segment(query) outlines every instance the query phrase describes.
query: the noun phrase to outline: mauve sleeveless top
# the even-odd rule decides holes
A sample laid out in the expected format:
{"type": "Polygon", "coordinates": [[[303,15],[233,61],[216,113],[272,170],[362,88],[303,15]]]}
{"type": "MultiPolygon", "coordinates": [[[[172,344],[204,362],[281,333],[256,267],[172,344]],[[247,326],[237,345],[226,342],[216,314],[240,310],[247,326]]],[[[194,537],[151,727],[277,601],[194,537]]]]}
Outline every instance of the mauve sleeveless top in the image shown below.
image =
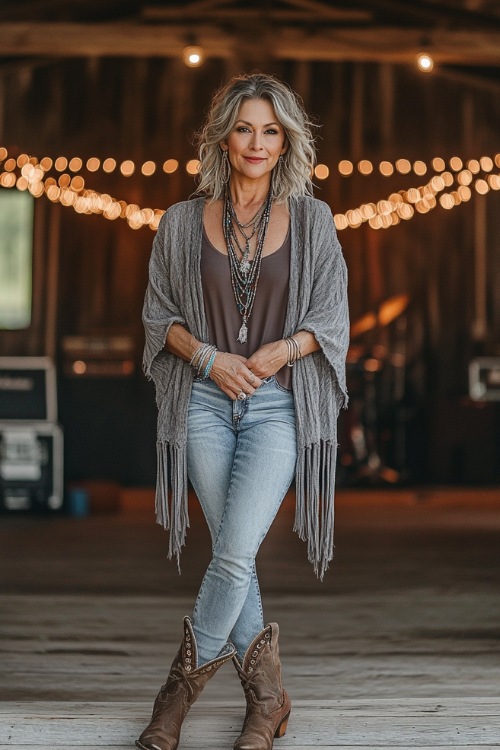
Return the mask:
{"type": "MultiPolygon", "coordinates": [[[[205,310],[210,339],[219,350],[248,357],[263,345],[283,338],[283,334],[288,298],[291,240],[289,230],[282,246],[275,252],[262,258],[260,273],[253,309],[248,324],[248,335],[246,344],[241,344],[237,339],[242,322],[242,318],[236,307],[231,281],[228,257],[217,250],[212,244],[203,230],[201,261],[201,275],[205,310]]],[[[279,384],[288,390],[292,389],[292,370],[286,365],[275,374],[279,384]]]]}

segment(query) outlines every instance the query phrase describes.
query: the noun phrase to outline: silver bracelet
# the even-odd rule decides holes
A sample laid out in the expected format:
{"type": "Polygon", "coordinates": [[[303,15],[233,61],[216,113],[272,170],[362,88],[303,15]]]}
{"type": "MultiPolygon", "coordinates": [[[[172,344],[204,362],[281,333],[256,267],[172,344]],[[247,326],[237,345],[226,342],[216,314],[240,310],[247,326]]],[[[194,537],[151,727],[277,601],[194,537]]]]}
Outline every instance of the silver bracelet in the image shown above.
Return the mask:
{"type": "Polygon", "coordinates": [[[285,339],[288,349],[288,353],[287,366],[292,367],[298,359],[302,356],[299,343],[293,337],[289,337],[285,339]]]}

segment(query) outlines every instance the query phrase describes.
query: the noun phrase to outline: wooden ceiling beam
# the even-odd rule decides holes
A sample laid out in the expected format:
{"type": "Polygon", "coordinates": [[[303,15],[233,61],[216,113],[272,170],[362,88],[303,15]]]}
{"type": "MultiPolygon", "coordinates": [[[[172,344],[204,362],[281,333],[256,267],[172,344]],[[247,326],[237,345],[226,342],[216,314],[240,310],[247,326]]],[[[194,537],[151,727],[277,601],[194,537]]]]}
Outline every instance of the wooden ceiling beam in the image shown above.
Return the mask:
{"type": "MultiPolygon", "coordinates": [[[[411,62],[423,48],[433,56],[436,63],[465,65],[500,66],[500,31],[491,31],[438,29],[424,33],[420,30],[388,27],[380,28],[320,28],[309,30],[280,27],[272,31],[272,48],[268,51],[275,59],[406,63],[411,62]]],[[[217,26],[184,24],[180,25],[143,25],[131,23],[82,24],[72,23],[32,23],[4,23],[0,25],[0,57],[38,56],[65,57],[106,56],[129,57],[174,57],[180,55],[189,37],[195,34],[197,43],[203,47],[207,57],[232,58],[248,33],[225,32],[217,26]]]]}

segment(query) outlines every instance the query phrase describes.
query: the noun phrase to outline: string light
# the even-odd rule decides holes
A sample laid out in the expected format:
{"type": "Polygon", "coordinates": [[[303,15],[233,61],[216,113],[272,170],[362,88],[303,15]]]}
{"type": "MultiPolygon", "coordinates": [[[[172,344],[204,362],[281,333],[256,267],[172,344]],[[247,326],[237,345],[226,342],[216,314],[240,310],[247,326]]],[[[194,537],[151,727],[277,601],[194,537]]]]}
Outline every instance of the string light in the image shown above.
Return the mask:
{"type": "Polygon", "coordinates": [[[151,161],[147,161],[141,166],[141,171],[144,176],[150,176],[154,174],[156,170],[156,166],[155,162],[151,161]]]}
{"type": "Polygon", "coordinates": [[[196,159],[191,159],[193,160],[188,161],[186,165],[186,170],[189,174],[194,175],[198,173],[199,167],[200,162],[196,159]]]}
{"type": "Polygon", "coordinates": [[[164,162],[163,167],[163,171],[168,174],[172,174],[173,173],[177,170],[179,166],[179,162],[175,159],[169,159],[164,162]]]}
{"type": "MultiPolygon", "coordinates": [[[[441,174],[434,174],[426,184],[391,193],[388,198],[363,204],[334,217],[337,229],[356,228],[367,222],[373,229],[387,229],[414,217],[415,213],[425,214],[439,206],[447,210],[470,200],[473,193],[471,187],[478,195],[485,195],[491,190],[500,190],[500,175],[490,173],[483,177],[473,177],[481,171],[490,172],[495,165],[500,166],[500,154],[496,154],[494,159],[488,156],[469,160],[465,169],[461,157],[453,157],[448,161],[455,174],[444,169],[445,163],[439,156],[432,159],[432,168],[441,174]],[[456,181],[458,188],[444,193],[445,188],[452,188],[456,181]]],[[[29,192],[36,198],[46,195],[49,200],[74,209],[78,214],[101,214],[108,220],[125,219],[131,228],[135,230],[147,225],[155,231],[164,212],[158,209],[144,208],[85,188],[85,180],[81,175],[72,176],[65,171],[56,179],[45,174],[53,167],[60,170],[64,165],[73,172],[83,168],[83,161],[59,156],[54,163],[48,156],[39,161],[34,157],[22,154],[16,159],[8,156],[7,148],[0,147],[0,155],[4,171],[0,173],[0,186],[29,192]],[[20,174],[16,178],[15,169],[20,167],[20,174]]],[[[418,160],[412,166],[407,159],[398,159],[394,165],[401,174],[424,172],[428,169],[425,162],[418,160]]],[[[178,160],[170,159],[163,163],[163,171],[168,174],[178,170],[178,160]]],[[[391,162],[385,161],[379,163],[379,172],[387,177],[394,168],[391,162]]],[[[337,166],[347,175],[353,173],[354,166],[352,162],[345,160],[337,166]]],[[[189,174],[197,174],[199,161],[193,158],[185,166],[189,174]]],[[[141,171],[147,174],[156,171],[156,162],[149,161],[142,164],[141,171]]],[[[317,165],[318,179],[326,179],[329,174],[328,165],[317,165]]],[[[116,167],[116,160],[109,158],[101,164],[104,171],[113,171],[116,167]]],[[[123,174],[135,169],[134,163],[127,159],[119,167],[123,174]]],[[[373,171],[373,163],[362,159],[358,164],[358,170],[373,171]]],[[[100,166],[100,160],[93,156],[85,165],[96,171],[100,166]]]]}
{"type": "Polygon", "coordinates": [[[328,178],[330,171],[327,165],[323,164],[319,164],[315,167],[314,171],[315,177],[322,180],[328,178]]]}

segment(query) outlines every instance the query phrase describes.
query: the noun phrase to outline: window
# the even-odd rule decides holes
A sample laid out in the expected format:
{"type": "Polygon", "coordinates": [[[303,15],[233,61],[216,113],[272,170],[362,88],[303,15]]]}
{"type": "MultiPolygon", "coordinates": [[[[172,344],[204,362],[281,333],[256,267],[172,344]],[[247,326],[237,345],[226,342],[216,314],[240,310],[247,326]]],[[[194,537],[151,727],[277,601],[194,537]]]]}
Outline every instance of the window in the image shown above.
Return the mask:
{"type": "Polygon", "coordinates": [[[0,188],[0,329],[20,329],[27,328],[31,322],[33,230],[34,197],[30,194],[13,189],[0,188]]]}

